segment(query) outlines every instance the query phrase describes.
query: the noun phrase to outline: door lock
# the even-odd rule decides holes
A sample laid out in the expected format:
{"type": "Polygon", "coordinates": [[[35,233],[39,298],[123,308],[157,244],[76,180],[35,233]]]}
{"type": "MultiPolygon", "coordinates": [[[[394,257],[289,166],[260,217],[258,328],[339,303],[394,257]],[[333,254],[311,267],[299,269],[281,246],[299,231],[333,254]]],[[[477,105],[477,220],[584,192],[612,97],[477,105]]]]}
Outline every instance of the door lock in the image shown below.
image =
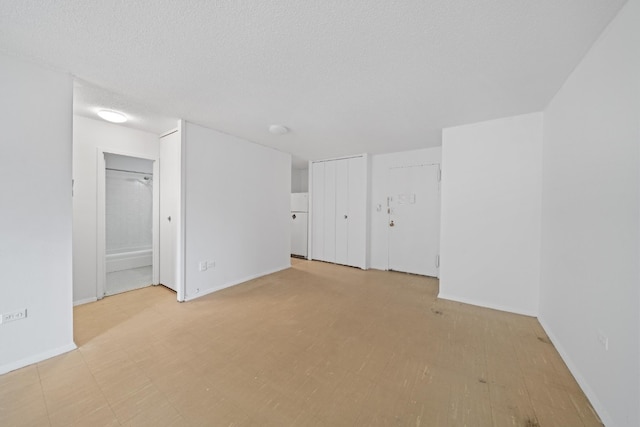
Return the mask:
{"type": "Polygon", "coordinates": [[[395,225],[393,220],[392,219],[389,223],[390,228],[391,227],[394,227],[395,225]]]}

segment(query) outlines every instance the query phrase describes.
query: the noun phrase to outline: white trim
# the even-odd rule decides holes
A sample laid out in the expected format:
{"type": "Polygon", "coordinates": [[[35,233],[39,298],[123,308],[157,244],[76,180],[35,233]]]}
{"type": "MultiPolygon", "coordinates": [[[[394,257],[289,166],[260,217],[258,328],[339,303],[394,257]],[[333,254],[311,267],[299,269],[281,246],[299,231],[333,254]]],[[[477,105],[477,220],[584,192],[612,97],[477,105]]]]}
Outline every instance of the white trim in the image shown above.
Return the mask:
{"type": "Polygon", "coordinates": [[[313,161],[309,161],[308,164],[308,196],[307,219],[307,242],[308,246],[307,251],[307,260],[312,260],[312,233],[313,211],[312,207],[313,193],[312,191],[313,187],[313,176],[312,169],[313,161]]]}
{"type": "MultiPolygon", "coordinates": [[[[153,176],[156,180],[159,176],[159,156],[150,155],[142,153],[125,151],[121,150],[101,147],[96,147],[97,165],[96,171],[97,175],[97,180],[96,196],[97,200],[96,261],[97,268],[96,287],[96,299],[102,299],[105,293],[106,273],[106,221],[105,217],[106,201],[106,176],[105,153],[121,155],[145,159],[153,161],[153,176]]],[[[152,235],[153,264],[152,269],[152,280],[153,284],[159,284],[159,185],[153,185],[153,195],[152,208],[153,212],[152,235]]]]}
{"type": "Polygon", "coordinates": [[[251,280],[281,271],[291,268],[290,261],[289,265],[270,270],[265,272],[252,275],[230,282],[211,288],[199,293],[192,296],[186,296],[185,301],[191,301],[201,297],[223,289],[238,285],[251,280]]]}
{"type": "Polygon", "coordinates": [[[389,166],[388,169],[403,169],[412,167],[431,166],[437,166],[441,167],[439,162],[431,162],[429,163],[413,163],[394,166],[389,166]]]}
{"type": "Polygon", "coordinates": [[[363,154],[357,154],[338,157],[321,159],[317,160],[310,160],[309,163],[316,163],[327,162],[346,159],[362,157],[364,157],[368,154],[365,153],[361,153],[363,154]]]}
{"type": "Polygon", "coordinates": [[[79,300],[73,302],[73,306],[75,307],[76,306],[85,304],[95,302],[97,301],[97,297],[90,297],[88,298],[87,298],[79,300]]]}
{"type": "Polygon", "coordinates": [[[533,317],[537,317],[538,313],[508,306],[498,305],[500,304],[486,303],[481,301],[444,294],[441,291],[438,295],[438,298],[441,299],[468,304],[480,307],[486,308],[518,314],[533,317]]]}
{"type": "Polygon", "coordinates": [[[180,132],[180,169],[179,206],[177,233],[177,254],[176,273],[177,281],[176,286],[177,300],[181,302],[186,300],[186,208],[186,128],[187,130],[186,121],[181,119],[178,125],[178,129],[180,132]]]}
{"type": "Polygon", "coordinates": [[[608,412],[586,380],[568,354],[547,323],[542,318],[538,318],[539,322],[563,360],[583,391],[604,425],[611,427],[615,427],[616,425],[613,419],[608,412]]]}
{"type": "Polygon", "coordinates": [[[365,226],[364,244],[365,248],[364,261],[363,259],[364,264],[358,267],[364,270],[370,269],[371,251],[370,245],[371,241],[371,220],[370,203],[372,199],[371,191],[372,191],[371,185],[372,163],[372,158],[366,153],[362,154],[365,169],[364,173],[365,187],[365,215],[364,219],[365,221],[364,228],[365,226]]]}
{"type": "Polygon", "coordinates": [[[70,344],[43,352],[36,355],[31,356],[0,366],[0,375],[28,366],[59,355],[77,349],[75,343],[71,342],[70,344]]]}
{"type": "Polygon", "coordinates": [[[179,128],[174,128],[176,129],[169,130],[159,135],[159,138],[162,138],[177,132],[179,131],[179,128]]]}

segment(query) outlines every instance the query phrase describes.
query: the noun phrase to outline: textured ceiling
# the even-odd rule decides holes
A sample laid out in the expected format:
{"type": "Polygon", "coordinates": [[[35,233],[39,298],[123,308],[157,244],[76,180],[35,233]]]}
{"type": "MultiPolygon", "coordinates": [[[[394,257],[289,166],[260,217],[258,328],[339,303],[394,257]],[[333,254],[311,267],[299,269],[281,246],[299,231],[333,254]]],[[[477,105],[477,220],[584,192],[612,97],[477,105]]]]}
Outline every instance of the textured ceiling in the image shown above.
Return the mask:
{"type": "Polygon", "coordinates": [[[174,126],[175,118],[182,118],[310,159],[316,159],[364,152],[375,153],[398,151],[439,145],[443,127],[542,110],[625,0],[547,0],[525,1],[501,0],[320,0],[223,1],[127,0],[95,1],[81,0],[1,0],[0,5],[0,51],[73,73],[80,80],[76,85],[76,113],[90,116],[94,107],[113,107],[138,119],[130,125],[160,133],[174,126]],[[292,131],[279,137],[268,133],[269,124],[284,124],[292,131]]]}

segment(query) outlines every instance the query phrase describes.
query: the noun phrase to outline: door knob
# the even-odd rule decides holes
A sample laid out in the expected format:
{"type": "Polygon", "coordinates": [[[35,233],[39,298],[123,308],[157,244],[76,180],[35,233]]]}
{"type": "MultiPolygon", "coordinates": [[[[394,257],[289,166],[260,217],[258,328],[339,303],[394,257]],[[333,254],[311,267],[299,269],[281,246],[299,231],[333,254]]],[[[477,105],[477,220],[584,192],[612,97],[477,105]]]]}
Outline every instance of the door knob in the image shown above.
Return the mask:
{"type": "Polygon", "coordinates": [[[168,216],[167,220],[170,222],[171,222],[171,216],[168,216]]]}
{"type": "Polygon", "coordinates": [[[347,219],[348,217],[348,215],[344,215],[344,219],[347,219]]]}
{"type": "Polygon", "coordinates": [[[292,216],[292,219],[296,219],[296,215],[294,213],[292,216]]]}
{"type": "Polygon", "coordinates": [[[394,225],[395,225],[393,220],[391,220],[389,224],[390,227],[394,227],[394,225]]]}

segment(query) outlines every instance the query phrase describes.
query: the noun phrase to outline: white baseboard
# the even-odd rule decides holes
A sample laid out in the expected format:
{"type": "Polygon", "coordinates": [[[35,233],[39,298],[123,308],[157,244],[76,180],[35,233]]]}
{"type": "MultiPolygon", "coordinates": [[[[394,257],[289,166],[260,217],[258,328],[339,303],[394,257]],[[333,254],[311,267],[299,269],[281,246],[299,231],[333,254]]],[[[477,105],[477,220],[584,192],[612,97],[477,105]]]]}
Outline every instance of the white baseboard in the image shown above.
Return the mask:
{"type": "Polygon", "coordinates": [[[87,298],[79,300],[73,302],[73,306],[76,306],[97,301],[97,298],[95,297],[89,297],[91,298],[87,298]]]}
{"type": "Polygon", "coordinates": [[[50,358],[76,349],[77,347],[74,342],[58,348],[49,350],[42,353],[21,359],[17,361],[6,364],[0,366],[0,375],[22,368],[26,366],[34,364],[50,358]]]}
{"type": "Polygon", "coordinates": [[[563,360],[589,400],[591,404],[605,426],[610,427],[616,427],[615,423],[603,404],[600,401],[597,396],[568,354],[547,323],[545,322],[543,318],[538,318],[538,320],[563,360]]]}
{"type": "Polygon", "coordinates": [[[223,289],[225,289],[248,281],[284,270],[291,268],[291,265],[286,265],[286,266],[266,271],[258,274],[252,275],[230,282],[211,288],[201,291],[197,294],[193,295],[189,295],[185,298],[185,302],[190,301],[223,289]]]}
{"type": "Polygon", "coordinates": [[[444,294],[441,291],[438,295],[438,298],[453,301],[477,306],[502,311],[523,315],[534,317],[538,316],[537,312],[506,306],[498,305],[500,304],[487,303],[482,301],[478,301],[466,298],[457,297],[452,295],[444,294]]]}

